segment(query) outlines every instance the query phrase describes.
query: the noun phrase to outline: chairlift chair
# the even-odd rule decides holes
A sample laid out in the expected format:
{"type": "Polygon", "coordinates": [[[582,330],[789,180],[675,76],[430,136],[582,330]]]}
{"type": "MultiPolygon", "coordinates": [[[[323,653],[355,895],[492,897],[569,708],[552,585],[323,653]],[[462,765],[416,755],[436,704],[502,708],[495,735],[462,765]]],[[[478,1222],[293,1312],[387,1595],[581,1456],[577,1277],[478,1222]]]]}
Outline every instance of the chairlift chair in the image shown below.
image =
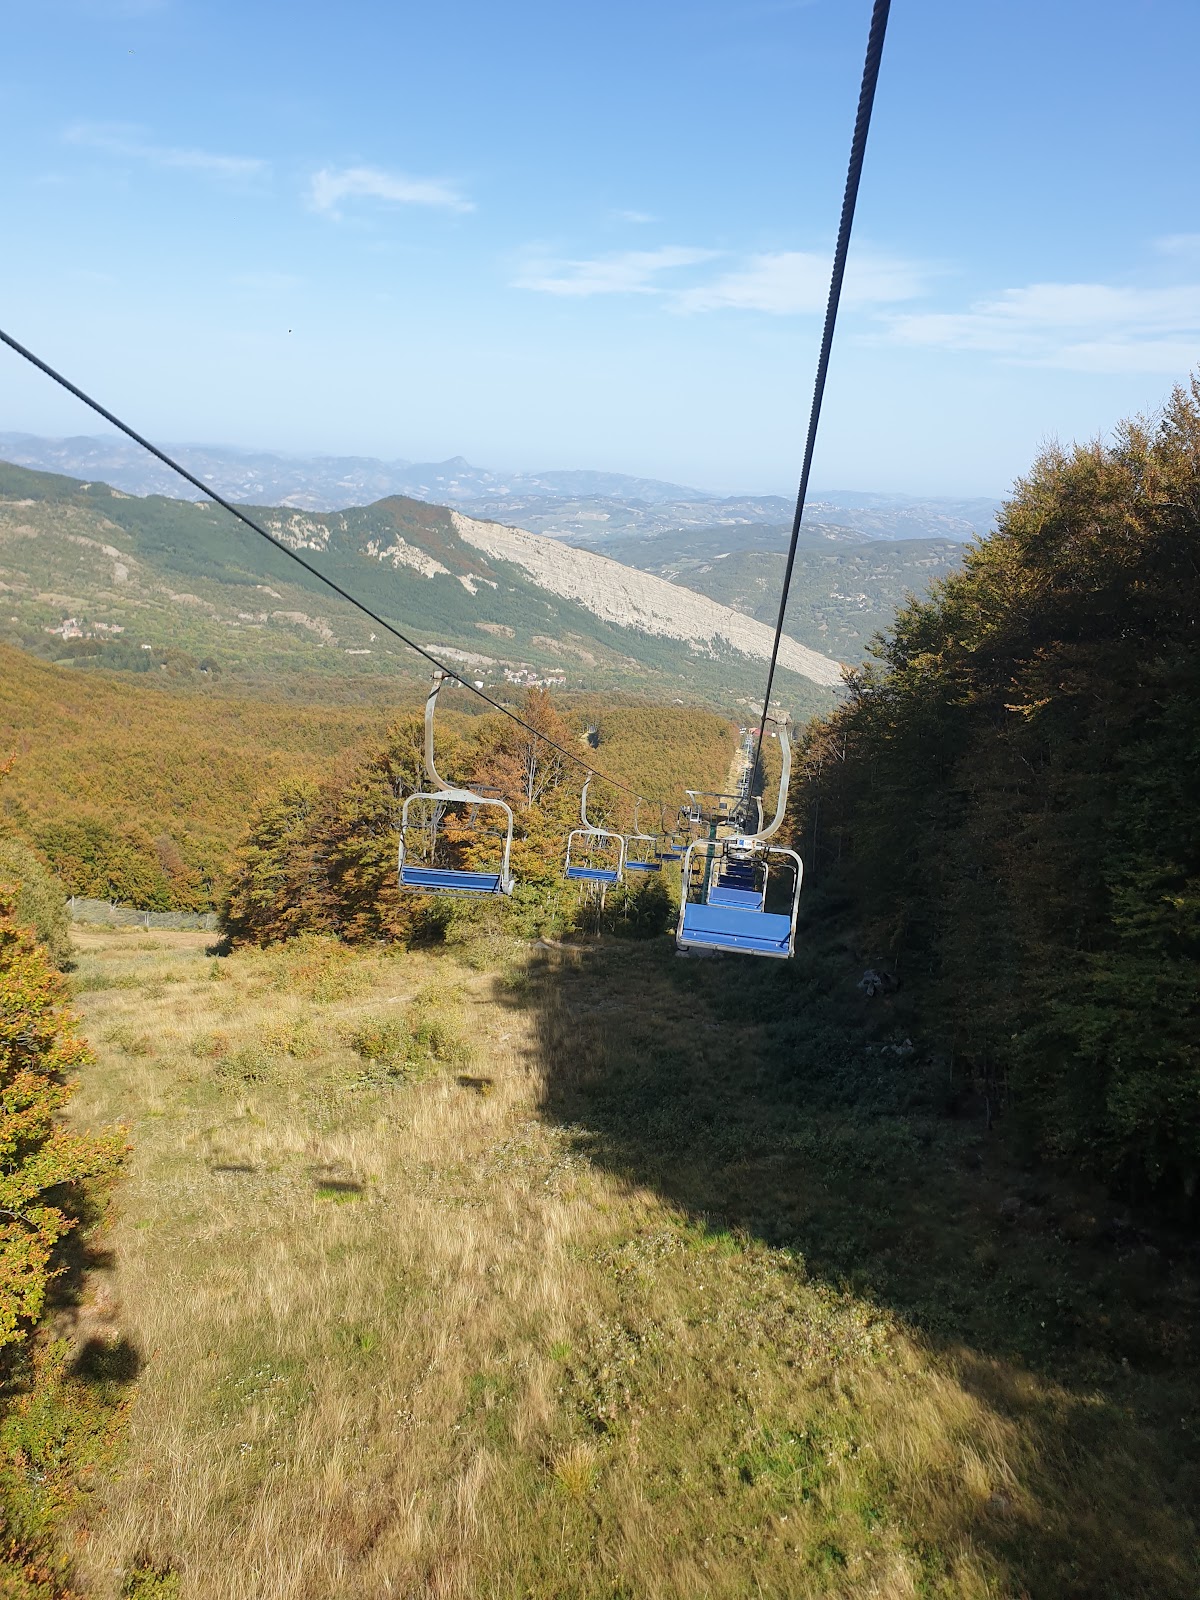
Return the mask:
{"type": "Polygon", "coordinates": [[[586,809],[587,793],[593,774],[589,772],[582,789],[580,806],[581,826],[568,835],[564,874],[568,880],[586,882],[606,888],[621,881],[626,862],[626,841],[622,834],[590,824],[586,809]],[[597,856],[602,860],[600,865],[595,864],[597,856]]]}
{"type": "Polygon", "coordinates": [[[625,837],[626,852],[625,861],[625,871],[641,873],[661,872],[662,863],[661,854],[656,836],[639,831],[638,818],[641,800],[635,800],[633,831],[625,837]]]}
{"type": "Polygon", "coordinates": [[[406,797],[402,809],[399,852],[399,880],[401,888],[438,893],[455,893],[476,896],[511,895],[516,883],[509,864],[513,837],[513,812],[503,798],[445,784],[436,769],[434,759],[434,716],[439,690],[448,674],[436,672],[426,703],[424,764],[433,788],[406,797]],[[501,813],[502,821],[494,836],[501,840],[499,865],[493,870],[468,869],[437,859],[446,854],[446,839],[439,831],[449,806],[467,806],[466,827],[477,839],[489,836],[480,821],[485,807],[501,813]],[[413,806],[425,808],[424,821],[409,820],[413,806]]]}
{"type": "Polygon", "coordinates": [[[676,937],[677,949],[744,953],[786,959],[793,955],[803,865],[796,851],[769,843],[782,825],[790,776],[791,750],[786,724],[781,724],[780,740],[783,758],[777,812],[769,825],[760,825],[756,833],[739,832],[724,838],[694,839],[685,852],[682,872],[683,888],[676,937]],[[767,909],[773,873],[777,887],[770,896],[782,909],[767,909]]]}

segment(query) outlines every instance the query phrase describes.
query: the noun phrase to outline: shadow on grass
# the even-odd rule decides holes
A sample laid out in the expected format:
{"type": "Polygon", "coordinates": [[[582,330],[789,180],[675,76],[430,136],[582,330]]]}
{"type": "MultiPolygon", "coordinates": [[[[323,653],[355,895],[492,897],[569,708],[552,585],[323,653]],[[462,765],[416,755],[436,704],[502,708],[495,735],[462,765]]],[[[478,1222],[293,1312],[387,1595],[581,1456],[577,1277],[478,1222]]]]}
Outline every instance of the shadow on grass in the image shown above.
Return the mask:
{"type": "Polygon", "coordinates": [[[76,1354],[69,1368],[69,1375],[91,1384],[102,1385],[124,1385],[134,1381],[142,1368],[142,1359],[135,1345],[126,1337],[107,1338],[93,1336],[88,1338],[76,1354]]]}
{"type": "Polygon", "coordinates": [[[523,990],[497,996],[532,1015],[547,1118],[569,1129],[578,1153],[634,1185],[651,1187],[702,1229],[788,1251],[799,1274],[891,1311],[940,1365],[1018,1437],[1024,1515],[995,1494],[967,1527],[918,1530],[914,1537],[948,1536],[986,1550],[1007,1595],[1193,1599],[1200,1591],[1200,1561],[1191,1514],[1200,1484],[1195,1264],[1182,1247],[1150,1238],[1101,1196],[1020,1167],[945,1065],[926,1059],[901,995],[862,996],[854,986],[861,973],[837,952],[779,963],[741,958],[682,960],[663,939],[643,945],[612,941],[588,953],[542,952],[523,990]]]}

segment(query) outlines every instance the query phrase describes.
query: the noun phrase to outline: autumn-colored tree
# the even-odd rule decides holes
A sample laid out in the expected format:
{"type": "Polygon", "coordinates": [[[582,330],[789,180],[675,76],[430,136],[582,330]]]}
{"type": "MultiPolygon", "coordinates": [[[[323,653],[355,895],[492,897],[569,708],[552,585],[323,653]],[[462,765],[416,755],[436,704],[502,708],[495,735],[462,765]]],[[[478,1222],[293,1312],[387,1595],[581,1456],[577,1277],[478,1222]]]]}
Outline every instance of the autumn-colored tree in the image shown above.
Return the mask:
{"type": "MultiPolygon", "coordinates": [[[[306,931],[333,933],[350,940],[411,937],[420,927],[440,925],[430,897],[400,891],[397,881],[398,834],[404,797],[427,790],[421,717],[412,714],[393,725],[383,747],[365,759],[341,761],[316,788],[284,791],[260,808],[236,854],[224,923],[234,938],[264,943],[306,931]]],[[[566,835],[578,823],[580,790],[587,769],[563,753],[585,748],[581,735],[589,710],[568,721],[544,690],[529,689],[518,710],[527,728],[499,715],[438,714],[436,765],[445,782],[503,798],[513,809],[514,833],[511,862],[518,886],[510,905],[518,924],[526,930],[569,923],[579,896],[562,878],[566,835]]],[[[624,706],[608,717],[614,743],[602,753],[626,782],[645,783],[644,761],[668,794],[682,793],[684,784],[718,788],[728,772],[734,731],[725,720],[707,713],[624,706]]],[[[431,841],[422,824],[435,826],[439,865],[494,870],[502,846],[494,807],[413,805],[409,847],[416,859],[431,841]]],[[[657,886],[637,885],[612,898],[610,922],[625,931],[644,931],[664,925],[670,898],[657,886]]],[[[589,796],[589,813],[623,829],[632,825],[629,796],[599,781],[589,796]]],[[[659,819],[648,813],[642,820],[653,828],[659,819]]]]}
{"type": "Polygon", "coordinates": [[[0,1348],[15,1343],[42,1309],[56,1244],[75,1224],[66,1206],[69,1194],[85,1181],[112,1172],[120,1158],[125,1142],[119,1133],[90,1136],[69,1131],[57,1120],[73,1089],[67,1075],[87,1059],[87,1046],[76,1036],[74,1020],[64,1007],[65,983],[32,930],[17,922],[11,897],[0,895],[0,1348]]]}
{"type": "Polygon", "coordinates": [[[56,964],[63,968],[71,958],[70,918],[64,886],[29,847],[16,838],[0,838],[0,890],[7,890],[14,896],[17,919],[23,924],[32,927],[56,964]]]}

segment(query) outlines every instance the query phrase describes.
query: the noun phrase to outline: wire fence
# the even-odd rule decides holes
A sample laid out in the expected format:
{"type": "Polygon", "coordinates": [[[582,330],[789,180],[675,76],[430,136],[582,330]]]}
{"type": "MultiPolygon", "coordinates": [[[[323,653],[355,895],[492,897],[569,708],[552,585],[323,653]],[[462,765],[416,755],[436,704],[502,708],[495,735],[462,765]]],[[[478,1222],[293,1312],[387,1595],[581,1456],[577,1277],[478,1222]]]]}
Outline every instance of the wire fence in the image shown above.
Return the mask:
{"type": "Polygon", "coordinates": [[[72,896],[66,901],[72,921],[113,926],[142,927],[147,929],[216,931],[220,923],[216,912],[201,913],[178,911],[148,911],[91,898],[72,896]]]}

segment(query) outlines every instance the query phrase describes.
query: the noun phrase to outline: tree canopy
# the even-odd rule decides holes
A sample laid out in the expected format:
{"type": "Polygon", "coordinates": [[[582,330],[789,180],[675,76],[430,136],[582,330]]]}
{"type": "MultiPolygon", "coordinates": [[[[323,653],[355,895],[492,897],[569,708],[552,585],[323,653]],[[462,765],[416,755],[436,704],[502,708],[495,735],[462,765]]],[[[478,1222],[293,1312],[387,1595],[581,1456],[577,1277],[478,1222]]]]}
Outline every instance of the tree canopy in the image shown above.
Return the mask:
{"type": "Polygon", "coordinates": [[[961,570],[905,606],[835,714],[810,725],[793,819],[816,879],[849,898],[881,956],[921,993],[925,1013],[955,1058],[1005,1097],[1040,1151],[1075,1165],[1193,1201],[1200,1172],[1200,814],[1195,796],[1200,757],[1200,381],[1175,391],[1158,420],[1124,422],[1110,442],[1046,450],[1003,509],[997,532],[970,549],[961,570]]]}

